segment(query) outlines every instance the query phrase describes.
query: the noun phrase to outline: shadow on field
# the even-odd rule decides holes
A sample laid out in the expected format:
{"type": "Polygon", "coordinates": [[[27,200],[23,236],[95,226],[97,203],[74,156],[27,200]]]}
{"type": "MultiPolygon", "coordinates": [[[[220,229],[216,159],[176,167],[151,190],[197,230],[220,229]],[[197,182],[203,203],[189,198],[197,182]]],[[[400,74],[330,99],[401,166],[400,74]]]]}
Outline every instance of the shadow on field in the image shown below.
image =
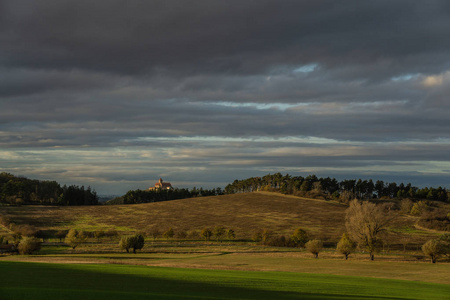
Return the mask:
{"type": "MultiPolygon", "coordinates": [[[[277,281],[282,287],[278,286],[268,277],[254,277],[239,273],[202,270],[138,267],[102,265],[67,265],[34,263],[0,262],[0,287],[2,300],[13,299],[154,299],[385,299],[381,297],[376,297],[365,294],[360,296],[328,294],[325,289],[315,293],[302,292],[302,285],[302,281],[294,282],[277,281]],[[274,291],[274,289],[294,289],[297,291],[274,291]]],[[[307,283],[303,283],[303,287],[308,291],[307,283]]]]}

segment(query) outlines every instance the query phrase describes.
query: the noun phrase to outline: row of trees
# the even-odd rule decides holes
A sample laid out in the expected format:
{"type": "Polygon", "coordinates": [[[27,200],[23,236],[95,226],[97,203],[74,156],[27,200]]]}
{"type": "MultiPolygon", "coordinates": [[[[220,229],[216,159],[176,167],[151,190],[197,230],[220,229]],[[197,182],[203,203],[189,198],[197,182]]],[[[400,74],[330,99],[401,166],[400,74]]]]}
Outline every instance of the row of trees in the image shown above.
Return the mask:
{"type": "MultiPolygon", "coordinates": [[[[382,206],[367,202],[360,203],[356,200],[351,203],[346,215],[346,226],[347,230],[337,244],[336,251],[344,256],[345,260],[358,249],[369,252],[370,260],[374,260],[374,255],[380,248],[382,244],[380,233],[386,229],[388,222],[392,219],[392,215],[386,213],[382,206]]],[[[271,230],[266,229],[256,232],[252,239],[265,245],[304,248],[317,258],[324,246],[322,241],[315,238],[310,239],[308,233],[301,228],[297,228],[289,238],[282,236],[275,236],[271,230]]],[[[440,256],[450,256],[450,233],[440,235],[439,238],[427,241],[422,247],[423,253],[430,257],[432,263],[436,262],[440,256]]],[[[41,249],[41,241],[32,235],[33,231],[22,228],[22,232],[17,232],[12,245],[20,254],[31,254],[41,249]]],[[[65,231],[64,242],[73,249],[86,242],[89,237],[99,238],[108,236],[107,231],[87,232],[70,228],[69,232],[65,231]]],[[[200,237],[209,242],[213,237],[219,242],[226,238],[230,241],[236,238],[234,230],[223,226],[217,226],[212,229],[206,227],[202,229],[196,237],[200,237]]],[[[139,233],[134,235],[122,236],[119,242],[119,248],[129,253],[131,248],[135,254],[137,250],[144,248],[145,243],[145,234],[139,233]]],[[[176,232],[171,228],[162,233],[154,227],[146,236],[154,238],[163,237],[168,240],[174,238],[176,232]]],[[[176,237],[183,238],[188,237],[181,230],[176,237]]],[[[0,236],[0,244],[9,242],[0,236]]],[[[114,231],[116,237],[118,232],[114,231]]]]}
{"type": "Polygon", "coordinates": [[[26,204],[64,205],[94,205],[98,204],[98,197],[96,192],[89,187],[79,186],[74,185],[68,186],[65,185],[61,187],[56,181],[48,181],[34,180],[23,177],[18,177],[8,173],[0,173],[0,203],[15,204],[21,205],[26,204]]]}
{"type": "Polygon", "coordinates": [[[225,194],[221,188],[216,188],[208,190],[202,188],[198,189],[194,187],[193,189],[183,188],[179,189],[179,188],[168,190],[163,189],[151,190],[132,190],[128,191],[125,195],[114,199],[107,202],[107,204],[130,204],[147,203],[165,201],[191,198],[196,197],[215,196],[225,194]]]}
{"type": "Polygon", "coordinates": [[[287,194],[314,192],[318,195],[326,196],[334,198],[361,199],[382,198],[414,198],[443,201],[448,201],[450,191],[441,187],[435,188],[431,187],[423,188],[414,187],[410,182],[406,184],[402,183],[398,184],[394,182],[385,182],[381,180],[374,181],[371,179],[367,180],[359,179],[345,180],[339,181],[334,178],[319,178],[315,175],[310,175],[306,177],[299,176],[283,175],[280,172],[275,174],[269,174],[262,177],[253,177],[242,180],[236,180],[225,187],[225,193],[230,194],[235,193],[259,191],[277,191],[287,194]]]}

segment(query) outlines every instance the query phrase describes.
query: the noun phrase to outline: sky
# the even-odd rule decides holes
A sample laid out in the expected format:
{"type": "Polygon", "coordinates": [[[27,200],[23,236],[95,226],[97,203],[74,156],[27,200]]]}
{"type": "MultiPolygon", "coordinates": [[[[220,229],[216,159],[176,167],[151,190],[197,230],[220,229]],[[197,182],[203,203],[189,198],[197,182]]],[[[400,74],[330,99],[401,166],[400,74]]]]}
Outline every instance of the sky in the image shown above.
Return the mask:
{"type": "Polygon", "coordinates": [[[176,187],[223,187],[234,180],[279,172],[299,176],[312,174],[340,179],[369,178],[393,182],[410,182],[417,186],[450,186],[450,1],[426,0],[267,1],[263,0],[228,1],[58,0],[0,0],[0,171],[42,180],[55,180],[61,183],[91,186],[100,194],[120,195],[131,189],[144,189],[152,185],[161,177],[176,187]]]}

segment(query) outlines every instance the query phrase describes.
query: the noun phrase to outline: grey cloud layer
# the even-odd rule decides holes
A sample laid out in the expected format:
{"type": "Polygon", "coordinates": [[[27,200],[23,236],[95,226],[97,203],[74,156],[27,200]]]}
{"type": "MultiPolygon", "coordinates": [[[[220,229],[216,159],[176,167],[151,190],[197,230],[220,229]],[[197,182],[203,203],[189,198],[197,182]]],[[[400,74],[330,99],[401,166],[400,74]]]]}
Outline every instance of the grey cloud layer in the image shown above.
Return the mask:
{"type": "Polygon", "coordinates": [[[30,1],[0,0],[0,151],[3,156],[0,168],[24,174],[53,174],[67,178],[77,178],[88,173],[106,184],[119,176],[100,159],[97,171],[90,167],[93,162],[77,150],[100,151],[111,160],[113,149],[149,150],[148,156],[139,158],[127,153],[116,166],[125,177],[123,186],[136,181],[131,169],[141,165],[154,168],[151,176],[184,174],[186,182],[196,182],[196,177],[223,183],[239,174],[249,176],[278,170],[331,173],[362,174],[364,168],[375,174],[398,176],[426,170],[428,175],[449,177],[450,126],[448,120],[450,112],[450,3],[446,1],[236,1],[30,1]],[[312,142],[277,144],[277,139],[304,137],[327,139],[320,147],[312,142]],[[52,151],[57,148],[66,149],[68,159],[52,163],[52,151]],[[227,154],[219,153],[212,141],[220,144],[227,154]],[[66,167],[71,158],[80,162],[66,167]],[[442,168],[436,167],[431,161],[441,161],[442,168]],[[357,147],[342,147],[339,143],[348,143],[357,147]],[[186,140],[187,136],[205,140],[186,140]],[[408,160],[416,169],[404,165],[408,160]],[[215,175],[217,167],[225,173],[215,175]],[[146,158],[156,157],[146,165],[146,158]]]}
{"type": "Polygon", "coordinates": [[[3,64],[10,67],[61,69],[77,68],[122,73],[159,75],[159,71],[177,74],[207,73],[260,73],[275,66],[320,62],[330,66],[359,63],[371,65],[375,62],[386,62],[396,73],[409,68],[411,59],[415,60],[415,69],[437,72],[444,62],[449,67],[448,56],[450,41],[446,38],[450,24],[450,6],[447,1],[347,1],[341,4],[334,1],[192,1],[188,3],[180,1],[2,1],[1,39],[3,47],[1,51],[3,64]]]}

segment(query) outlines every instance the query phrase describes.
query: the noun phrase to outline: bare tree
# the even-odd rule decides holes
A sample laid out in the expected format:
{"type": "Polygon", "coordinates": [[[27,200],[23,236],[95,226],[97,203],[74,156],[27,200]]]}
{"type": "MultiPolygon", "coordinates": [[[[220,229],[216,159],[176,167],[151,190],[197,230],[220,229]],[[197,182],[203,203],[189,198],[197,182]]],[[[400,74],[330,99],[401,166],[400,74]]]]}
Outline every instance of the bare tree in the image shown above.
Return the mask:
{"type": "Polygon", "coordinates": [[[392,211],[385,211],[382,207],[370,202],[361,202],[356,199],[350,202],[350,205],[346,212],[346,225],[347,231],[352,238],[352,239],[356,241],[360,247],[368,251],[370,255],[370,260],[374,260],[374,255],[381,245],[381,240],[380,233],[382,233],[387,225],[392,220],[393,216],[392,211]]]}

